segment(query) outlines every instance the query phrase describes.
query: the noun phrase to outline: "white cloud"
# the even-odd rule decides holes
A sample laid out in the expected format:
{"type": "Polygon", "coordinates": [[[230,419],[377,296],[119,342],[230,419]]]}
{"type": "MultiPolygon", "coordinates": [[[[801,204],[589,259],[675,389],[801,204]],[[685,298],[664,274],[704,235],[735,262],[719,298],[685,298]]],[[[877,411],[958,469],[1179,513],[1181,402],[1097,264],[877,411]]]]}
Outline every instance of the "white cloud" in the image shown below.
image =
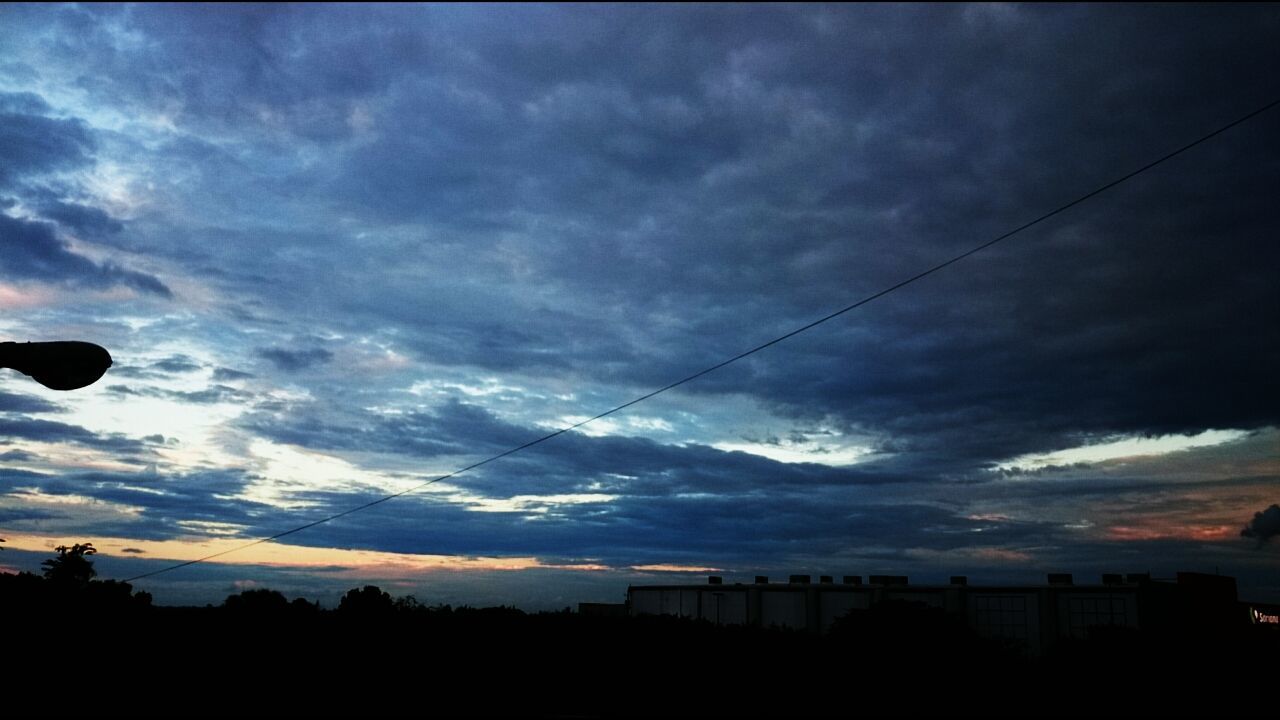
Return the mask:
{"type": "Polygon", "coordinates": [[[837,467],[855,464],[874,452],[872,448],[855,444],[821,443],[813,441],[797,442],[786,440],[777,444],[753,442],[725,442],[713,443],[713,447],[727,452],[738,451],[761,456],[783,463],[813,463],[837,467]]]}
{"type": "Polygon", "coordinates": [[[1021,469],[1032,470],[1053,466],[1061,466],[1118,461],[1133,458],[1158,456],[1194,448],[1213,446],[1238,440],[1246,436],[1247,432],[1239,430],[1207,430],[1195,435],[1168,435],[1151,437],[1131,436],[1109,439],[1105,441],[1052,452],[1022,455],[997,465],[995,469],[1001,471],[1021,469]]]}

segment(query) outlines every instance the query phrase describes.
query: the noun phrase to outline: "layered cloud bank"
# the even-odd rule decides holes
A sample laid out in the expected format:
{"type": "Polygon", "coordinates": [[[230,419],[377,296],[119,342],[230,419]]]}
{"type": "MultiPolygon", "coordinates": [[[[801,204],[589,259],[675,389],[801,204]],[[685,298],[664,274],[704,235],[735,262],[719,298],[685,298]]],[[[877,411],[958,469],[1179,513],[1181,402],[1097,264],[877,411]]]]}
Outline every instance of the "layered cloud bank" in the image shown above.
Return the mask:
{"type": "MultiPolygon", "coordinates": [[[[418,484],[606,409],[796,327],[1030,219],[1273,99],[1280,14],[1274,7],[452,7],[16,7],[0,10],[0,339],[87,339],[109,347],[117,364],[99,384],[73,395],[46,391],[13,374],[0,377],[0,532],[17,549],[0,560],[33,568],[49,542],[103,539],[101,560],[128,576],[187,558],[195,547],[261,537],[418,484]]],[[[1257,597],[1278,597],[1271,515],[1280,478],[1280,329],[1274,188],[1280,187],[1280,119],[1268,114],[991,251],[653,401],[460,477],[288,538],[287,547],[153,579],[159,597],[215,599],[233,581],[289,578],[301,592],[329,587],[313,558],[453,598],[553,604],[565,599],[531,579],[552,577],[588,598],[613,598],[628,581],[670,571],[970,574],[1030,579],[1045,571],[1222,569],[1257,597]],[[420,558],[451,558],[450,586],[420,558]]]]}

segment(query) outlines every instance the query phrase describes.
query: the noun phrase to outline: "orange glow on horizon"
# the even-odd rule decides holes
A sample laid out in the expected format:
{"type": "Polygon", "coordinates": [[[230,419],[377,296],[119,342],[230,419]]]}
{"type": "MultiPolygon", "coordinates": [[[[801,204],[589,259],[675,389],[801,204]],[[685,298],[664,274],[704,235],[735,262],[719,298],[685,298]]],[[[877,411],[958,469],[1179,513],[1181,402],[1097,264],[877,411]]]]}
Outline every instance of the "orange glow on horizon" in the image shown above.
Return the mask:
{"type": "Polygon", "coordinates": [[[978,548],[974,553],[975,557],[985,560],[997,562],[1013,562],[1018,563],[1032,561],[1032,555],[1026,552],[1004,548],[990,547],[978,548]]]}
{"type": "MultiPolygon", "coordinates": [[[[283,568],[342,568],[335,576],[375,577],[416,575],[433,572],[466,571],[509,571],[539,569],[554,569],[588,571],[604,571],[613,569],[608,566],[590,562],[557,564],[544,562],[535,557],[486,557],[416,554],[299,546],[267,542],[207,561],[227,565],[244,565],[283,568]]],[[[124,557],[175,562],[189,561],[244,545],[247,541],[242,538],[191,538],[156,541],[118,538],[71,539],[64,535],[7,533],[5,548],[52,554],[56,546],[83,541],[91,542],[102,556],[124,557]],[[143,553],[124,552],[126,547],[143,553]]]]}
{"type": "Polygon", "coordinates": [[[1224,525],[1168,525],[1152,524],[1143,526],[1113,526],[1108,529],[1106,535],[1107,539],[1117,541],[1139,541],[1172,539],[1177,540],[1222,541],[1238,537],[1239,527],[1224,525]]]}
{"type": "Polygon", "coordinates": [[[692,566],[685,566],[673,564],[648,564],[630,566],[630,570],[645,572],[697,573],[724,572],[723,568],[692,566]]]}

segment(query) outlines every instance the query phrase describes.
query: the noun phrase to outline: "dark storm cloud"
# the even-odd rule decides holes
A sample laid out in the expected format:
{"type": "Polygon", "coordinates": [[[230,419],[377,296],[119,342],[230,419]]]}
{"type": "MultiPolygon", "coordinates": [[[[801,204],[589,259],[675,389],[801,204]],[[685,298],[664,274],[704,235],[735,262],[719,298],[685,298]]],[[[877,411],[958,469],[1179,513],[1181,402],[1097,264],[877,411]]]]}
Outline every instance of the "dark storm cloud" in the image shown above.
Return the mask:
{"type": "Polygon", "coordinates": [[[26,462],[38,459],[34,454],[20,450],[10,450],[0,454],[0,460],[14,462],[26,462]]]}
{"type": "Polygon", "coordinates": [[[6,251],[0,256],[0,271],[7,275],[20,278],[69,283],[80,287],[101,288],[122,285],[166,298],[173,296],[168,287],[154,276],[126,269],[109,262],[100,264],[70,250],[64,242],[58,238],[52,225],[44,222],[24,220],[0,212],[0,242],[6,251]]]}
{"type": "MultiPolygon", "coordinates": [[[[876,469],[784,464],[757,456],[694,445],[676,447],[628,437],[591,437],[569,434],[449,482],[481,497],[494,498],[565,493],[604,493],[613,499],[567,505],[551,502],[503,512],[474,512],[465,503],[445,505],[413,497],[390,507],[319,527],[295,540],[308,545],[389,549],[405,552],[593,557],[617,564],[685,561],[696,565],[708,558],[744,564],[817,557],[860,546],[923,548],[941,553],[971,543],[977,531],[989,545],[1042,543],[1061,529],[1053,523],[968,518],[963,511],[913,502],[877,502],[865,491],[886,479],[876,469]]],[[[501,451],[542,433],[505,424],[479,408],[450,401],[434,411],[339,426],[298,419],[308,414],[293,407],[283,418],[254,417],[244,428],[270,439],[316,449],[414,453],[428,456],[501,451]]],[[[328,492],[300,496],[336,512],[377,499],[375,494],[328,492]]]]}
{"type": "MultiPolygon", "coordinates": [[[[569,386],[577,397],[621,402],[770,339],[1026,221],[1271,99],[1280,13],[1272,6],[911,6],[689,7],[237,6],[216,13],[175,7],[15,7],[5,9],[16,61],[0,67],[16,84],[67,80],[93,106],[139,122],[101,134],[34,95],[4,95],[0,141],[19,161],[0,170],[10,222],[45,239],[0,260],[33,271],[31,247],[48,248],[51,278],[129,285],[129,278],[69,259],[51,224],[18,217],[18,204],[86,240],[136,249],[184,270],[223,295],[221,313],[237,326],[320,342],[205,337],[229,353],[200,360],[218,383],[246,377],[216,365],[265,359],[316,400],[314,404],[277,401],[239,419],[240,430],[305,448],[436,461],[500,452],[544,433],[470,404],[405,407],[403,389],[440,366],[460,375],[514,377],[534,395],[569,386]],[[138,217],[112,216],[72,184],[43,197],[44,175],[85,168],[109,144],[164,183],[138,217]],[[343,342],[386,337],[410,367],[312,383],[302,371],[349,356],[343,342]]],[[[1184,476],[1107,467],[1046,469],[1023,487],[988,469],[1013,457],[1117,437],[1280,425],[1273,376],[1280,359],[1273,188],[1280,186],[1280,135],[1274,111],[1027,233],[790,341],[679,389],[691,414],[730,395],[797,426],[818,424],[870,439],[878,454],[853,468],[785,464],[690,442],[681,447],[635,438],[564,435],[458,482],[479,497],[598,492],[617,500],[493,514],[408,499],[298,535],[299,541],[424,552],[530,552],[631,561],[786,558],[863,549],[887,564],[920,564],[908,550],[942,553],[976,546],[1035,547],[1034,560],[1103,568],[1115,544],[1085,541],[1053,522],[969,520],[964,498],[1091,507],[1121,501],[1166,512],[1213,512],[1170,491],[1184,476]]],[[[245,399],[217,385],[165,395],[192,403],[245,399]]],[[[316,494],[321,507],[343,509],[373,495],[316,494]]],[[[119,367],[122,378],[193,372],[194,368],[119,367]]],[[[1195,558],[1200,544],[1126,545],[1195,558]]],[[[1255,480],[1223,472],[1214,481],[1237,488],[1255,480]]],[[[120,384],[117,394],[162,392],[120,384]]],[[[702,428],[732,439],[739,428],[702,428]]]]}
{"type": "MultiPolygon", "coordinates": [[[[88,236],[104,236],[120,232],[124,227],[100,209],[59,199],[56,192],[46,187],[32,187],[29,183],[50,174],[91,165],[97,144],[91,129],[80,119],[46,117],[54,111],[41,97],[31,93],[0,93],[0,189],[27,196],[41,215],[88,236]]],[[[53,281],[94,288],[123,285],[164,297],[171,297],[171,291],[154,276],[130,270],[111,263],[98,263],[72,251],[57,235],[53,225],[4,214],[0,215],[0,244],[5,250],[0,256],[0,272],[19,278],[53,281]]]]}
{"type": "Polygon", "coordinates": [[[202,369],[203,366],[189,357],[184,355],[176,355],[151,363],[150,367],[164,372],[173,373],[187,373],[196,371],[202,369]]]}
{"type": "MultiPolygon", "coordinates": [[[[1276,422],[1275,402],[1258,391],[1277,357],[1276,331],[1242,308],[1275,306],[1274,286],[1250,268],[1275,261],[1267,196],[1279,177],[1273,152],[1254,153],[1274,142],[1257,126],[1213,157],[1196,156],[1181,170],[1139,187],[1109,206],[1101,198],[1075,223],[1016,251],[1013,245],[893,296],[838,325],[829,325],[773,350],[744,368],[729,369],[687,388],[712,393],[747,387],[785,413],[799,416],[832,414],[895,437],[895,446],[937,466],[961,469],[1032,450],[1062,447],[1110,433],[1192,432],[1208,427],[1258,427],[1276,422]]],[[[716,287],[718,304],[757,283],[793,288],[798,299],[810,288],[833,288],[833,270],[854,280],[808,316],[908,275],[912,267],[885,273],[882,252],[862,238],[901,245],[917,268],[928,266],[929,254],[942,258],[956,243],[974,243],[1003,229],[993,217],[1023,218],[1120,167],[1080,163],[1081,147],[1060,139],[1082,137],[1081,115],[1051,114],[1076,88],[1058,87],[1053,95],[1030,90],[1038,74],[989,72],[985,64],[1026,52],[1025,45],[977,57],[956,47],[970,40],[942,10],[927,13],[920,31],[889,34],[892,46],[920,44],[922,34],[960,62],[919,66],[924,84],[937,87],[923,115],[894,116],[892,127],[869,126],[887,142],[848,147],[848,165],[875,168],[858,184],[823,199],[828,219],[855,211],[825,241],[782,226],[749,229],[729,224],[747,257],[759,258],[689,284],[716,287]],[[973,90],[948,79],[952,71],[1002,80],[1001,94],[1022,87],[1031,101],[1009,111],[1026,114],[994,133],[977,131],[1011,118],[966,107],[973,90]],[[891,223],[865,224],[856,216],[919,207],[891,223]],[[792,241],[753,248],[752,238],[771,235],[792,241]],[[1050,120],[1048,125],[1019,127],[1032,117],[1050,120]],[[797,265],[790,257],[834,261],[797,265]],[[999,176],[982,169],[986,161],[996,161],[999,176]],[[966,178],[986,196],[963,190],[966,178]],[[782,281],[794,269],[812,274],[782,281]]],[[[1082,56],[1080,92],[1113,71],[1101,36],[1136,31],[1127,17],[1071,53],[1042,52],[1036,63],[1067,54],[1082,56]]],[[[810,67],[817,84],[832,78],[793,49],[779,49],[788,61],[768,64],[772,53],[764,47],[756,60],[763,73],[805,84],[799,69],[810,67]]],[[[1181,69],[1195,76],[1201,55],[1164,49],[1174,64],[1158,87],[1182,90],[1181,69]]],[[[778,194],[805,184],[797,175],[774,176],[778,191],[758,187],[754,197],[773,197],[798,211],[816,207],[778,194]]],[[[1086,141],[1103,158],[1103,147],[1131,131],[1130,121],[1111,118],[1086,141]]],[[[698,343],[738,350],[723,339],[743,328],[728,321],[698,336],[698,343]]],[[[1213,17],[1212,42],[1224,46],[1239,38],[1227,18],[1213,17]]],[[[1157,120],[1162,135],[1150,147],[1177,145],[1175,127],[1157,120]]],[[[580,274],[609,282],[611,266],[602,263],[580,274]]],[[[1227,118],[1236,92],[1248,98],[1249,88],[1237,88],[1218,105],[1227,118]]],[[[681,376],[678,368],[663,368],[649,383],[681,376]]],[[[1191,99],[1204,128],[1212,125],[1208,112],[1191,99]]],[[[1257,43],[1247,52],[1273,58],[1274,52],[1257,43]]],[[[714,243],[721,229],[694,235],[714,243]]],[[[775,216],[765,223],[793,222],[793,215],[775,216]]],[[[1071,12],[1054,20],[1085,23],[1071,12]]],[[[767,322],[770,310],[746,313],[767,322]]],[[[1057,28],[1054,41],[1076,36],[1057,28]]],[[[849,77],[862,59],[852,52],[849,77]]],[[[802,163],[784,168],[798,173],[810,167],[802,163]]],[[[832,88],[836,104],[850,97],[832,88]]],[[[681,268],[706,269],[696,261],[681,268]]]]}
{"type": "Polygon", "coordinates": [[[60,514],[32,508],[15,507],[13,508],[0,508],[0,521],[12,524],[27,521],[41,521],[61,518],[66,516],[60,514]]]}
{"type": "MultiPolygon", "coordinates": [[[[975,520],[949,509],[913,503],[860,504],[832,488],[800,491],[785,488],[778,491],[712,495],[638,496],[625,495],[610,501],[553,506],[543,511],[476,512],[455,504],[438,504],[420,497],[314,528],[292,540],[300,544],[389,550],[398,552],[494,555],[531,554],[543,557],[586,557],[616,565],[670,562],[705,563],[708,559],[747,567],[781,563],[812,563],[857,551],[888,553],[905,562],[904,548],[940,553],[970,546],[979,532],[985,546],[1031,546],[1062,537],[1054,523],[975,520]]],[[[336,510],[368,502],[377,496],[355,493],[313,493],[304,497],[336,510]]]]}
{"type": "Polygon", "coordinates": [[[195,404],[210,404],[224,402],[246,401],[252,399],[254,395],[223,385],[215,384],[201,390],[195,391],[180,391],[161,388],[147,387],[136,388],[122,385],[111,385],[106,388],[106,392],[122,396],[154,397],[172,400],[179,402],[195,404]]]}
{"type": "MultiPolygon", "coordinates": [[[[318,528],[301,543],[391,549],[404,552],[529,553],[599,557],[619,562],[664,562],[693,551],[740,559],[774,557],[801,543],[807,552],[818,553],[852,542],[881,543],[910,542],[919,545],[944,547],[977,525],[952,511],[911,503],[865,506],[862,488],[887,480],[876,470],[781,463],[758,456],[695,445],[673,446],[631,437],[591,437],[570,433],[452,481],[480,497],[491,498],[570,493],[604,493],[613,500],[567,505],[552,502],[541,511],[473,512],[463,505],[407,501],[395,509],[318,528]]],[[[449,400],[437,409],[382,417],[371,414],[345,425],[319,419],[333,415],[299,405],[278,416],[255,414],[242,423],[243,428],[268,439],[314,449],[410,454],[431,457],[496,453],[538,437],[546,431],[507,424],[479,407],[449,400]]],[[[327,492],[300,496],[336,512],[377,498],[373,495],[327,492]]],[[[1013,523],[989,535],[992,541],[1013,541],[1022,536],[1013,523]]]]}
{"type": "Polygon", "coordinates": [[[1280,505],[1273,504],[1265,510],[1254,514],[1253,518],[1240,533],[1241,537],[1256,539],[1258,548],[1260,548],[1280,533],[1280,505]]]}
{"type": "Polygon", "coordinates": [[[144,443],[120,433],[104,434],[96,433],[80,426],[58,422],[20,417],[4,416],[0,418],[0,437],[13,438],[53,443],[66,442],[118,453],[139,453],[144,451],[146,447],[144,443]]]}
{"type": "MultiPolygon", "coordinates": [[[[530,493],[585,492],[590,485],[605,493],[617,491],[658,496],[687,492],[732,491],[804,486],[871,484],[888,480],[875,471],[834,468],[811,464],[786,464],[743,452],[727,452],[696,444],[681,446],[661,444],[648,439],[620,436],[594,437],[571,432],[506,459],[502,468],[466,480],[469,488],[497,498],[530,493]]],[[[295,405],[276,415],[258,413],[245,417],[240,426],[260,437],[313,449],[406,454],[426,458],[497,454],[547,434],[546,429],[521,427],[500,420],[480,406],[450,400],[430,411],[415,411],[388,415],[371,413],[351,416],[350,422],[338,422],[340,410],[295,405]]]]}
{"type": "Polygon", "coordinates": [[[213,522],[245,525],[245,534],[262,533],[264,518],[267,525],[281,520],[279,510],[263,504],[235,497],[253,477],[237,469],[201,471],[170,475],[156,475],[100,472],[55,474],[34,473],[0,468],[0,490],[34,489],[46,495],[86,497],[100,501],[138,508],[136,515],[126,519],[111,519],[91,522],[84,531],[103,535],[144,539],[167,539],[196,532],[190,527],[183,527],[182,522],[213,522]]]}
{"type": "Polygon", "coordinates": [[[54,200],[40,205],[39,210],[42,215],[68,228],[90,237],[113,235],[121,232],[124,228],[123,224],[109,215],[101,209],[76,203],[58,201],[54,200]]]}
{"type": "MultiPolygon", "coordinates": [[[[374,244],[355,262],[317,260],[318,275],[350,277],[326,296],[348,315],[415,328],[404,342],[424,358],[502,372],[545,371],[643,387],[663,384],[901,278],[1130,169],[1249,107],[1266,87],[1247,66],[1275,66],[1273,9],[1115,9],[1102,24],[1087,7],[912,8],[894,14],[862,9],[803,11],[646,13],[643,34],[602,13],[551,8],[521,10],[495,22],[537,29],[516,39],[488,31],[474,43],[440,36],[389,9],[386,36],[353,67],[338,67],[342,49],[362,36],[326,36],[318,30],[338,16],[259,12],[222,20],[199,40],[200,52],[223,52],[246,97],[284,111],[283,125],[316,142],[353,130],[337,118],[304,118],[316,97],[371,102],[376,134],[345,149],[323,192],[357,215],[426,223],[439,239],[420,248],[422,263],[465,266],[487,283],[428,284],[374,244]],[[524,273],[553,292],[549,303],[529,303],[503,258],[511,234],[524,273]],[[282,24],[311,39],[307,64],[282,57],[265,38],[282,24]],[[380,272],[377,293],[359,282],[361,263],[380,272]]],[[[1019,240],[684,389],[711,395],[745,389],[787,416],[834,415],[848,425],[887,436],[925,472],[973,470],[1022,453],[1060,448],[1113,434],[1157,434],[1275,424],[1277,404],[1257,389],[1278,359],[1280,330],[1244,309],[1275,306],[1274,285],[1255,270],[1277,264],[1268,195],[1280,178],[1265,117],[1198,151],[1019,240]]],[[[148,17],[180,38],[196,32],[182,14],[148,17]]],[[[315,298],[295,277],[272,300],[315,298]]],[[[248,100],[201,116],[209,123],[252,110],[248,100]]],[[[195,103],[233,96],[190,87],[195,103]]],[[[313,359],[280,356],[272,361],[289,371],[313,359]]]]}
{"type": "Polygon", "coordinates": [[[278,369],[288,372],[296,372],[326,363],[333,358],[332,352],[323,348],[292,349],[278,348],[260,348],[255,351],[257,355],[272,362],[278,369]]]}
{"type": "Polygon", "coordinates": [[[248,379],[255,377],[253,374],[224,367],[218,367],[213,371],[212,379],[216,381],[232,381],[248,379]]]}
{"type": "Polygon", "coordinates": [[[177,354],[142,365],[131,365],[129,358],[121,358],[112,369],[112,374],[141,379],[156,379],[178,374],[191,373],[203,369],[203,365],[187,355],[177,354]]]}
{"type": "Polygon", "coordinates": [[[0,391],[0,411],[19,413],[55,413],[64,412],[65,408],[59,405],[35,396],[16,394],[0,391]]]}
{"type": "MultiPolygon", "coordinates": [[[[118,362],[112,365],[111,372],[113,376],[140,379],[156,379],[165,377],[162,373],[154,372],[141,367],[131,366],[118,362]]],[[[115,386],[118,392],[127,394],[131,391],[124,386],[115,386]]]]}
{"type": "MultiPolygon", "coordinates": [[[[290,238],[226,227],[205,252],[230,252],[218,265],[251,267],[272,279],[240,286],[303,314],[318,312],[312,277],[326,277],[327,321],[357,329],[372,321],[414,328],[402,342],[424,358],[507,373],[545,371],[643,387],[663,384],[812,318],[994,234],[1178,144],[1242,109],[1266,88],[1251,67],[1274,66],[1274,9],[1163,8],[1156,12],[1060,7],[919,7],[891,13],[864,8],[650,11],[635,17],[645,31],[630,31],[622,13],[552,7],[513,9],[474,25],[462,14],[404,7],[369,10],[353,30],[348,10],[244,9],[207,18],[172,9],[128,19],[160,44],[146,54],[111,53],[101,32],[87,39],[85,52],[122,70],[96,90],[159,109],[171,93],[184,99],[190,121],[217,132],[240,126],[274,164],[268,128],[319,149],[359,136],[359,110],[375,130],[340,149],[320,176],[287,175],[355,216],[419,222],[434,231],[408,258],[372,242],[340,260],[314,249],[337,241],[305,230],[290,238]],[[528,279],[552,292],[546,303],[528,303],[521,280],[504,265],[509,239],[528,279]],[[418,264],[463,267],[482,282],[423,282],[418,264]],[[183,58],[223,69],[218,74],[175,75],[166,60],[180,48],[183,58]],[[299,52],[283,53],[276,40],[286,28],[299,52]],[[312,272],[295,272],[300,252],[312,272]],[[362,278],[377,273],[376,293],[362,278]]],[[[1276,264],[1267,197],[1279,174],[1266,132],[1244,127],[1221,139],[1220,151],[1193,155],[1030,236],[758,357],[687,387],[688,392],[748,391],[788,416],[828,414],[885,436],[933,467],[966,468],[1115,433],[1163,433],[1275,424],[1275,403],[1251,389],[1277,357],[1277,332],[1240,308],[1274,306],[1274,290],[1252,269],[1276,264]]],[[[313,351],[265,350],[280,369],[293,372],[323,359],[313,351]]],[[[218,150],[189,144],[171,149],[198,164],[212,162],[218,150]]],[[[101,11],[76,10],[58,20],[81,28],[101,11]]]]}
{"type": "Polygon", "coordinates": [[[84,122],[78,119],[45,117],[53,111],[42,98],[32,93],[0,93],[0,168],[0,189],[12,189],[20,180],[47,173],[79,167],[89,163],[96,145],[91,132],[84,122]]]}

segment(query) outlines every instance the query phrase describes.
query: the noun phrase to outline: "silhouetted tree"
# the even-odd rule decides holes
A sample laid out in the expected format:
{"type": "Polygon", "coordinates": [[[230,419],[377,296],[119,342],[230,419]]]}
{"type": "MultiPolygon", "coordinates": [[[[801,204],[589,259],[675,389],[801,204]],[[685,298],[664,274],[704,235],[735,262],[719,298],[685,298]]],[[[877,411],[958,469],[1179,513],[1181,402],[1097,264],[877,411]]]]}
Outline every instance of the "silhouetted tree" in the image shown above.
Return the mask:
{"type": "Polygon", "coordinates": [[[396,598],[393,603],[395,609],[399,612],[414,612],[426,609],[416,598],[414,595],[410,594],[402,597],[396,598]]]}
{"type": "Polygon", "coordinates": [[[343,613],[361,614],[385,614],[394,609],[395,605],[390,595],[376,586],[368,585],[362,588],[349,590],[342,598],[337,609],[343,613]]]}
{"type": "Polygon", "coordinates": [[[80,587],[83,602],[99,610],[121,610],[143,608],[149,607],[152,599],[150,594],[145,592],[133,593],[132,586],[128,583],[112,580],[92,581],[80,587]]]}
{"type": "Polygon", "coordinates": [[[85,558],[97,552],[91,543],[76,544],[70,547],[63,545],[56,548],[59,556],[42,562],[44,578],[56,583],[77,586],[86,586],[96,574],[92,562],[85,558]]]}
{"type": "Polygon", "coordinates": [[[278,591],[266,589],[251,589],[227,597],[223,605],[229,611],[256,614],[281,613],[289,609],[289,603],[285,596],[278,591]]]}

